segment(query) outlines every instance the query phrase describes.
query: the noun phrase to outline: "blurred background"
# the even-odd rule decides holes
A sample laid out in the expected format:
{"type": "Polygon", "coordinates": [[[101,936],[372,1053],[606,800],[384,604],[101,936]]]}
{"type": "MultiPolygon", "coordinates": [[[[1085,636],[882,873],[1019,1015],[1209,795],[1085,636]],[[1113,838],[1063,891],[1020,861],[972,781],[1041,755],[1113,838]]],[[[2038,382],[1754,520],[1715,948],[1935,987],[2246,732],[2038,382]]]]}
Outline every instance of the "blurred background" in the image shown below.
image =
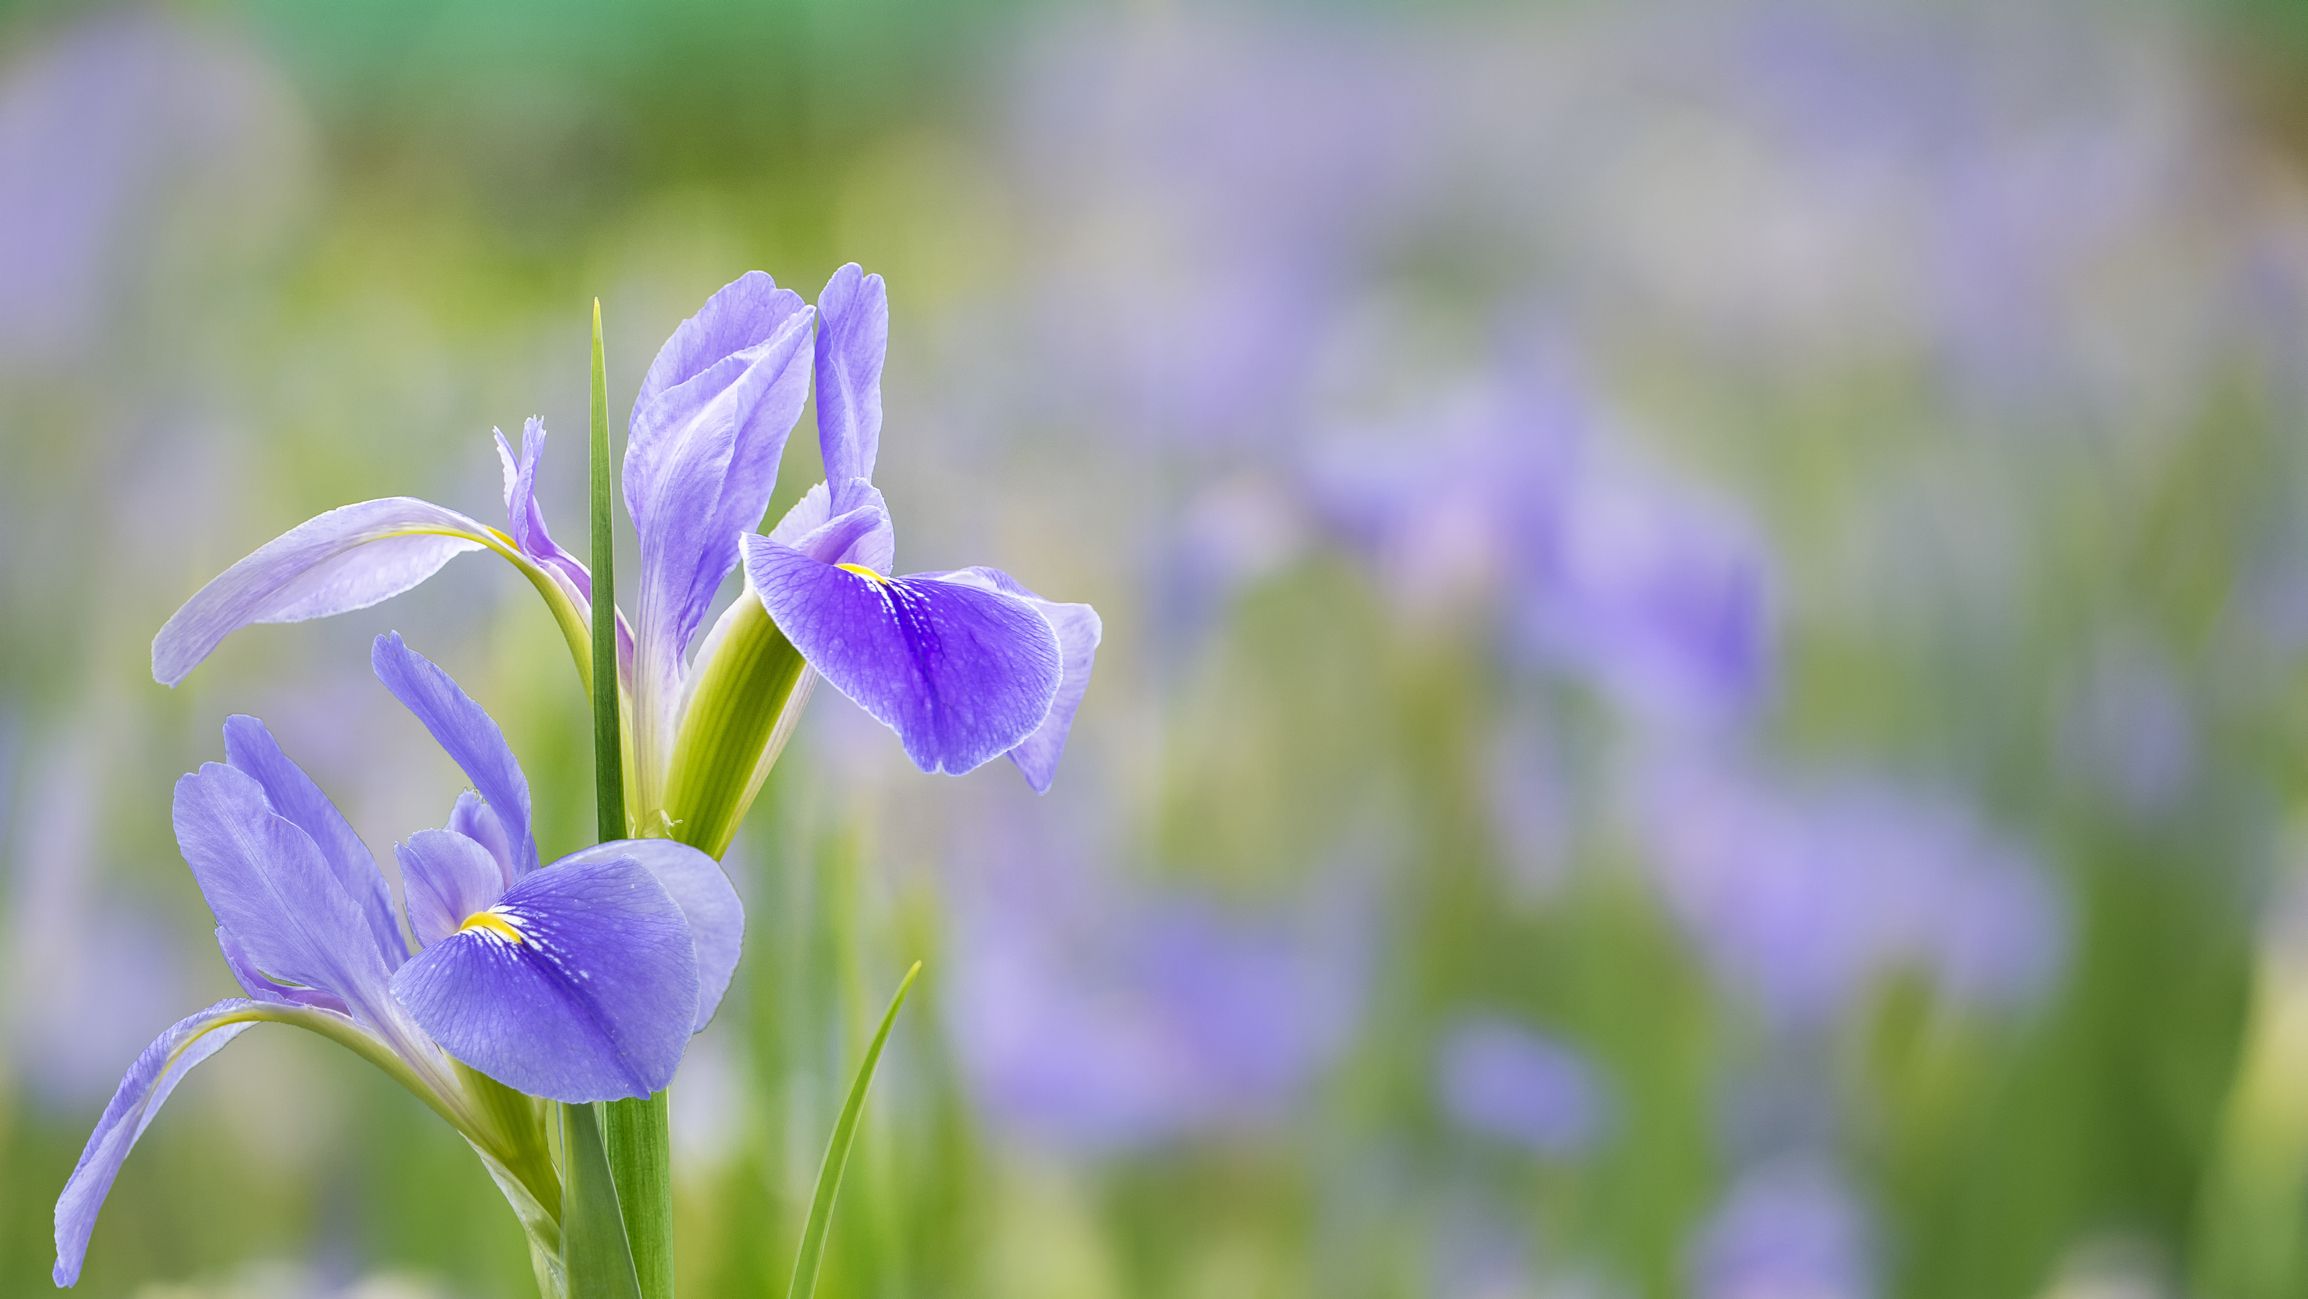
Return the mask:
{"type": "MultiPolygon", "coordinates": [[[[537,600],[486,558],[358,616],[240,635],[178,691],[151,682],[149,637],[199,583],[283,528],[338,503],[408,493],[496,517],[491,431],[539,414],[555,435],[543,496],[567,533],[581,516],[588,304],[602,299],[618,420],[657,344],[718,285],[755,266],[808,296],[847,259],[888,276],[893,313],[882,471],[907,570],[989,563],[1104,615],[1104,651],[1054,791],[1036,799],[1004,763],[961,780],[921,777],[870,718],[822,690],[729,861],[753,922],[738,988],[674,1089],[683,1291],[711,1297],[781,1289],[839,1091],[906,963],[925,959],[843,1193],[825,1294],[1020,1299],[1306,1296],[2092,1299],[2308,1294],[2308,688],[2308,15],[2289,3],[1443,4],[351,3],[0,6],[0,1294],[45,1291],[52,1201],[120,1073],[155,1032],[232,987],[167,824],[171,780],[217,752],[228,712],[261,714],[378,849],[442,818],[462,780],[366,672],[367,640],[397,627],[491,706],[531,771],[550,854],[590,826],[584,702],[537,600]]],[[[518,1296],[530,1291],[522,1240],[476,1160],[407,1094],[317,1038],[267,1029],[194,1074],[130,1160],[95,1235],[90,1296],[518,1296]]],[[[772,517],[818,475],[806,417],[772,517]]]]}

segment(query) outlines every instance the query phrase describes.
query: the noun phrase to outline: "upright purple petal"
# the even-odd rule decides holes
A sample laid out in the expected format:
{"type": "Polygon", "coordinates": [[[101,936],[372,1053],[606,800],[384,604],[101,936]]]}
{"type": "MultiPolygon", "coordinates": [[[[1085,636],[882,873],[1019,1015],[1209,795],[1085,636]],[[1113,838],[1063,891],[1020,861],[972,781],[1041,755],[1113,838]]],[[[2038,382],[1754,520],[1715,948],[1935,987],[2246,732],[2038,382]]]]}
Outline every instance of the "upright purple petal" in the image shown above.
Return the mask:
{"type": "Polygon", "coordinates": [[[516,863],[512,839],[502,822],[478,793],[469,789],[460,793],[447,822],[447,828],[481,844],[498,863],[507,888],[515,877],[516,863]]]}
{"type": "Polygon", "coordinates": [[[531,873],[473,922],[413,958],[393,979],[393,993],[421,1027],[460,1061],[517,1090],[571,1103],[648,1095],[670,1082],[696,1020],[699,972],[689,926],[676,902],[651,872],[631,856],[603,857],[531,873]]]}
{"type": "Polygon", "coordinates": [[[207,584],[170,618],[153,642],[152,665],[155,678],[168,686],[178,683],[231,633],[251,623],[297,622],[365,608],[418,585],[457,555],[481,547],[484,528],[466,515],[420,500],[398,496],[350,505],[319,515],[259,548],[207,584]]]}
{"type": "Polygon", "coordinates": [[[889,578],[820,562],[766,537],[751,536],[742,540],[750,583],[776,624],[817,672],[899,735],[910,758],[924,771],[965,772],[1019,745],[1048,718],[1060,684],[1062,660],[1058,638],[1047,620],[1026,600],[975,584],[924,576],[889,578]]]}
{"type": "Polygon", "coordinates": [[[395,849],[402,868],[410,925],[420,945],[429,947],[456,931],[467,918],[495,903],[506,891],[510,882],[497,858],[481,844],[451,829],[420,831],[395,849]]]}
{"type": "Polygon", "coordinates": [[[591,599],[590,575],[584,564],[552,539],[536,497],[536,478],[547,434],[540,419],[532,416],[525,423],[519,452],[517,456],[500,430],[493,432],[504,476],[504,495],[508,518],[508,534],[520,551],[555,575],[576,596],[589,604],[591,599]]]}
{"type": "Polygon", "coordinates": [[[176,1086],[188,1072],[252,1025],[235,1019],[258,1008],[257,1002],[228,998],[178,1022],[161,1035],[132,1064],[99,1120],[56,1205],[54,1218],[56,1257],[51,1279],[59,1288],[77,1284],[98,1213],[128,1153],[176,1086]]]}
{"type": "Polygon", "coordinates": [[[977,585],[1023,599],[1049,622],[1058,639],[1062,659],[1060,686],[1044,723],[1007,754],[1038,794],[1048,791],[1072,724],[1089,683],[1102,633],[1102,623],[1091,605],[1046,601],[1002,571],[982,566],[940,575],[947,580],[977,585]]]}
{"type": "Polygon", "coordinates": [[[849,498],[853,503],[838,514],[833,511],[831,490],[826,482],[817,483],[795,504],[768,535],[772,539],[822,563],[855,563],[879,572],[890,572],[894,558],[894,532],[881,493],[869,483],[858,479],[849,485],[849,498]]]}
{"type": "Polygon", "coordinates": [[[693,1027],[700,1032],[711,1019],[731,981],[742,950],[744,919],[743,906],[721,866],[705,853],[670,839],[618,840],[588,848],[561,859],[557,866],[618,859],[635,861],[651,872],[676,903],[690,928],[696,951],[700,999],[693,1027]]]}
{"type": "Polygon", "coordinates": [[[211,763],[177,781],[173,819],[180,848],[217,920],[242,947],[253,966],[274,981],[304,985],[335,994],[356,1008],[374,1005],[392,968],[376,945],[359,904],[347,893],[308,833],[272,811],[260,783],[235,768],[211,763]]]}
{"type": "Polygon", "coordinates": [[[853,262],[835,271],[816,304],[821,319],[815,350],[817,417],[823,462],[835,513],[858,505],[857,487],[872,479],[882,420],[881,379],[888,334],[887,292],[881,275],[867,275],[853,262]]]}
{"type": "Polygon", "coordinates": [[[391,694],[413,713],[464,772],[501,824],[513,853],[516,876],[536,869],[538,856],[531,829],[531,800],[526,778],[497,725],[443,670],[410,648],[396,632],[379,635],[372,649],[372,667],[391,694]]]}
{"type": "Polygon", "coordinates": [[[636,651],[662,665],[687,646],[720,584],[737,563],[730,538],[758,527],[769,501],[786,440],[808,396],[809,376],[804,359],[815,313],[756,271],[724,288],[670,339],[653,365],[635,405],[625,461],[625,497],[641,543],[636,651]]]}
{"type": "Polygon", "coordinates": [[[371,853],[330,799],[300,767],[287,757],[262,721],[249,715],[228,717],[224,732],[227,764],[257,780],[273,810],[310,836],[345,892],[361,912],[389,967],[406,958],[407,948],[393,916],[388,889],[371,853]]]}
{"type": "MultiPolygon", "coordinates": [[[[766,272],[748,271],[710,296],[695,315],[682,322],[655,356],[636,397],[636,413],[651,400],[699,375],[726,358],[762,344],[804,303],[798,294],[778,287],[766,272]]],[[[644,481],[655,463],[653,447],[629,444],[623,472],[631,506],[637,473],[644,481]]]]}

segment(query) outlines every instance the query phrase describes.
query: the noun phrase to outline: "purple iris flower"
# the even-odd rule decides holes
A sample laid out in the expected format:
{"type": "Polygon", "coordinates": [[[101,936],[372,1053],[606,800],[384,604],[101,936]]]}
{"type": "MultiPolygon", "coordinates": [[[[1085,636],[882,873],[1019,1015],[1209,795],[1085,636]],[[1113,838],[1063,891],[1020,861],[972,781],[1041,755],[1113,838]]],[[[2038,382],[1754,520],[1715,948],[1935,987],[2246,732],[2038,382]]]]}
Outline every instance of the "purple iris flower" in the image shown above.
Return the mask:
{"type": "MultiPolygon", "coordinates": [[[[645,375],[633,411],[622,473],[624,500],[641,542],[633,621],[620,624],[620,676],[627,689],[629,822],[657,833],[701,810],[676,805],[683,746],[720,760],[721,745],[694,733],[728,718],[696,703],[717,666],[772,662],[757,633],[762,610],[810,666],[896,731],[921,769],[959,773],[1009,753],[1037,790],[1047,788],[1093,664],[1100,624],[1088,606],[1049,602],[992,568],[885,578],[894,548],[888,515],[871,481],[881,422],[879,378],[888,324],[883,282],[851,264],[836,272],[816,309],[756,271],[722,288],[672,334],[645,375]],[[767,539],[753,535],[773,493],[782,451],[810,391],[812,327],[823,314],[814,349],[821,445],[828,473],[767,539]],[[741,595],[700,638],[719,587],[740,564],[740,545],[758,599],[741,595]]],[[[485,548],[514,563],[546,600],[582,673],[590,680],[590,577],[584,565],[552,539],[534,492],[545,430],[531,419],[518,453],[499,435],[509,526],[500,531],[454,510],[408,497],[379,499],[328,511],[264,545],[208,584],[172,617],[153,642],[154,676],[174,685],[234,631],[251,623],[301,621],[364,608],[416,586],[458,555],[485,548]]],[[[806,691],[787,678],[780,721],[743,758],[752,778],[716,788],[743,811],[786,737],[806,691]]],[[[728,807],[709,808],[718,838],[736,823],[728,807]]]]}
{"type": "Polygon", "coordinates": [[[222,953],[246,996],[221,1001],[173,1025],[135,1061],[100,1120],[56,1207],[57,1284],[76,1282],[98,1210],[129,1150],[183,1075],[257,1021],[296,1024],[339,1042],[379,1065],[459,1129],[505,1186],[549,1219],[558,1209],[539,1107],[492,1100],[491,1084],[570,1104],[649,1094],[670,1082],[690,1036],[710,1019],[733,973],[742,939],[743,909],[717,864],[696,849],[666,840],[615,840],[539,867],[527,780],[495,723],[440,669],[388,633],[374,645],[375,673],[461,767],[474,787],[456,801],[447,827],[419,832],[395,848],[406,884],[405,911],[417,952],[404,940],[376,862],[334,805],[255,717],[235,716],[225,726],[226,760],[182,777],[175,790],[174,826],[182,852],[217,921],[222,953]]]}
{"type": "Polygon", "coordinates": [[[1048,602],[1002,571],[983,567],[889,577],[895,538],[882,496],[871,482],[883,416],[879,385],[886,347],[888,315],[884,281],[852,264],[837,271],[821,295],[816,373],[820,443],[827,479],[805,495],[769,535],[743,538],[744,561],[750,584],[774,622],[818,673],[896,734],[919,769],[960,774],[1006,753],[1038,792],[1047,790],[1090,676],[1102,629],[1090,605],[1048,602]]]}

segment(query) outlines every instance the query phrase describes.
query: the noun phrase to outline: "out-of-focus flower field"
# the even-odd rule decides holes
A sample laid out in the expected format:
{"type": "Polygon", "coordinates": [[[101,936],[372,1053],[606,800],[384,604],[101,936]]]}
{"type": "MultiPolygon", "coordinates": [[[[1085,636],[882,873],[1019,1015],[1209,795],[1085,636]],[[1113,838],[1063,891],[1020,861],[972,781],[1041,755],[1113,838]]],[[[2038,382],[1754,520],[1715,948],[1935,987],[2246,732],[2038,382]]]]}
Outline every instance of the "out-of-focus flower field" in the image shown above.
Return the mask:
{"type": "MultiPolygon", "coordinates": [[[[2279,4],[1517,5],[294,4],[18,5],[0,13],[0,1294],[45,1290],[52,1202],[126,1061],[183,1009],[231,989],[166,819],[170,782],[216,752],[226,713],[261,714],[381,850],[462,781],[367,676],[368,639],[398,627],[486,700],[529,769],[548,857],[588,841],[588,726],[550,619],[481,559],[445,571],[450,588],[299,630],[250,630],[174,691],[147,670],[152,633],[201,582],[296,519],[380,494],[495,508],[493,429],[539,415],[557,440],[545,494],[582,500],[589,307],[601,299],[612,393],[630,395],[658,342],[715,287],[756,266],[806,294],[849,259],[888,277],[892,317],[882,472],[909,570],[993,557],[1104,616],[1104,650],[1055,788],[1038,798],[1007,771],[926,780],[862,712],[812,709],[728,860],[752,920],[736,986],[672,1089],[683,1293],[742,1296],[781,1289],[842,1086],[900,973],[926,962],[880,1075],[831,1240],[824,1294],[969,1298],[2175,1299],[2308,1294],[2308,70],[2308,21],[2279,4]]],[[[486,1175],[410,1097],[307,1037],[261,1031],[186,1082],[113,1191],[81,1291],[94,1296],[518,1296],[530,1271],[486,1175]]],[[[819,474],[797,435],[772,519],[819,474]]]]}

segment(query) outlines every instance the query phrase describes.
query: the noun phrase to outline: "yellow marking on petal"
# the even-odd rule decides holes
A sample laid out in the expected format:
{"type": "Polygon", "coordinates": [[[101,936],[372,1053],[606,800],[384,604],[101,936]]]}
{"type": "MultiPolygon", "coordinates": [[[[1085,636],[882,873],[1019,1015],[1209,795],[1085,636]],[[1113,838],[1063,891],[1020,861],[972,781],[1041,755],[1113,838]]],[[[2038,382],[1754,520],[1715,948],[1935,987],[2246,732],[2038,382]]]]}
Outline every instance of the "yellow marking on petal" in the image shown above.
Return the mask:
{"type": "Polygon", "coordinates": [[[458,932],[479,930],[510,945],[519,945],[525,940],[525,936],[506,914],[494,909],[474,913],[463,922],[458,932]]]}
{"type": "Polygon", "coordinates": [[[837,563],[836,567],[868,579],[878,584],[887,585],[894,580],[865,566],[846,562],[837,563]]]}

